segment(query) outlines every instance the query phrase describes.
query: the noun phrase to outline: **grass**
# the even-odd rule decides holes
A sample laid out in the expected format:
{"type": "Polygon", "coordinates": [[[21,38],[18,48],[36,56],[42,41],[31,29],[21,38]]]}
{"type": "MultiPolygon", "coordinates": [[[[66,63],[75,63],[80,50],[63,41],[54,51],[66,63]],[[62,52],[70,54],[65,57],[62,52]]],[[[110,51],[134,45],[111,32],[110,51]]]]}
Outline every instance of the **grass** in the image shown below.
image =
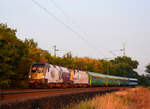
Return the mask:
{"type": "Polygon", "coordinates": [[[91,100],[89,101],[83,101],[79,103],[79,104],[74,107],[69,107],[65,109],[128,109],[128,102],[124,99],[120,98],[119,100],[118,97],[112,94],[107,94],[101,97],[99,96],[97,96],[91,100]]]}
{"type": "Polygon", "coordinates": [[[108,94],[101,96],[97,96],[91,100],[88,101],[88,100],[80,102],[80,103],[74,106],[69,106],[64,109],[150,109],[150,90],[148,88],[138,87],[136,88],[135,88],[123,91],[116,92],[114,93],[108,94]]]}

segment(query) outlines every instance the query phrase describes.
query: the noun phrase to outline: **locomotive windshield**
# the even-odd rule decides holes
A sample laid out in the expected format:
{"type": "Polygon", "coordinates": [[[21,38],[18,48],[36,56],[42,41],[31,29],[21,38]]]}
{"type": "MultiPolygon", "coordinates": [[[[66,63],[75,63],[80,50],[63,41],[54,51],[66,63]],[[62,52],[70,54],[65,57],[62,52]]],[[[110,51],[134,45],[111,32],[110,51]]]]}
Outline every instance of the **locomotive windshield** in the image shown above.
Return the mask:
{"type": "Polygon", "coordinates": [[[35,72],[39,73],[44,71],[44,66],[46,65],[42,64],[36,64],[32,65],[32,72],[34,73],[35,72]]]}

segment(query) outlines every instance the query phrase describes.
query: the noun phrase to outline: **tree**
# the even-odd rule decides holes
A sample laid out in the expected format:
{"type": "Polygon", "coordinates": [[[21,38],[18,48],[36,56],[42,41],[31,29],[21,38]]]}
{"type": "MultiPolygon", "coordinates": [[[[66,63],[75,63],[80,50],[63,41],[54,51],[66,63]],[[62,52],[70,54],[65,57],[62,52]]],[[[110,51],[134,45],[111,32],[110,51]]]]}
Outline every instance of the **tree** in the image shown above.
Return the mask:
{"type": "Polygon", "coordinates": [[[143,75],[141,75],[137,77],[138,81],[138,84],[144,86],[150,86],[150,77],[143,75]]]}
{"type": "Polygon", "coordinates": [[[133,60],[129,57],[125,56],[121,57],[118,57],[113,60],[110,61],[115,64],[121,63],[125,63],[129,65],[131,67],[133,68],[131,69],[136,69],[139,63],[137,62],[139,61],[133,60]]]}
{"type": "Polygon", "coordinates": [[[37,48],[37,44],[38,45],[34,40],[35,39],[25,39],[24,44],[25,44],[27,48],[37,48]]]}
{"type": "Polygon", "coordinates": [[[14,72],[16,72],[17,66],[24,55],[26,51],[24,48],[25,48],[24,43],[16,37],[16,30],[10,28],[5,24],[0,24],[0,62],[1,60],[0,65],[0,74],[1,72],[0,81],[0,85],[1,83],[6,84],[1,86],[7,87],[15,85],[15,82],[14,82],[18,77],[18,75],[14,72]]]}
{"type": "Polygon", "coordinates": [[[124,56],[122,57],[118,57],[113,60],[109,61],[112,62],[113,66],[112,64],[112,69],[111,70],[112,74],[117,76],[132,77],[137,77],[138,75],[138,73],[133,70],[136,69],[138,65],[138,61],[134,60],[133,61],[130,57],[124,56]]]}
{"type": "Polygon", "coordinates": [[[150,74],[150,65],[149,63],[146,67],[146,72],[150,74]]]}

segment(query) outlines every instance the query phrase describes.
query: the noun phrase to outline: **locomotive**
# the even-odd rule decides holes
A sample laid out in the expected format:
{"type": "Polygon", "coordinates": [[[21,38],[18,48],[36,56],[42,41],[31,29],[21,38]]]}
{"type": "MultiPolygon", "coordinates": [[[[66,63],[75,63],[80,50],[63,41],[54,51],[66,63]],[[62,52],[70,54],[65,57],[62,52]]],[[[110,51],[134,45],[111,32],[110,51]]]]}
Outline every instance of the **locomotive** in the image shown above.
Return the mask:
{"type": "Polygon", "coordinates": [[[50,88],[57,87],[64,87],[62,88],[71,87],[89,87],[106,86],[134,86],[138,85],[138,80],[135,78],[130,78],[115,76],[108,75],[97,73],[92,72],[84,71],[73,69],[68,68],[54,65],[46,63],[34,63],[36,64],[32,64],[30,69],[29,76],[29,82],[32,88],[33,87],[46,87],[50,88]]]}

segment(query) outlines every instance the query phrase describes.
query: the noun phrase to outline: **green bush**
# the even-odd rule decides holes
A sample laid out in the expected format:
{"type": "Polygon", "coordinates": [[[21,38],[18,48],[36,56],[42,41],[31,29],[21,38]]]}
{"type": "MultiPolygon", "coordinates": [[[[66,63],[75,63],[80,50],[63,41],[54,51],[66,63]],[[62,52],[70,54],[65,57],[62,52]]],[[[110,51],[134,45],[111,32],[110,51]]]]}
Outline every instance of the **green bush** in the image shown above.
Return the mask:
{"type": "Polygon", "coordinates": [[[11,82],[11,80],[7,79],[8,80],[4,80],[0,81],[0,87],[1,89],[5,89],[10,88],[11,82]]]}
{"type": "Polygon", "coordinates": [[[19,86],[17,87],[22,88],[29,88],[29,85],[27,81],[25,80],[21,80],[21,82],[20,80],[18,84],[19,86]]]}

